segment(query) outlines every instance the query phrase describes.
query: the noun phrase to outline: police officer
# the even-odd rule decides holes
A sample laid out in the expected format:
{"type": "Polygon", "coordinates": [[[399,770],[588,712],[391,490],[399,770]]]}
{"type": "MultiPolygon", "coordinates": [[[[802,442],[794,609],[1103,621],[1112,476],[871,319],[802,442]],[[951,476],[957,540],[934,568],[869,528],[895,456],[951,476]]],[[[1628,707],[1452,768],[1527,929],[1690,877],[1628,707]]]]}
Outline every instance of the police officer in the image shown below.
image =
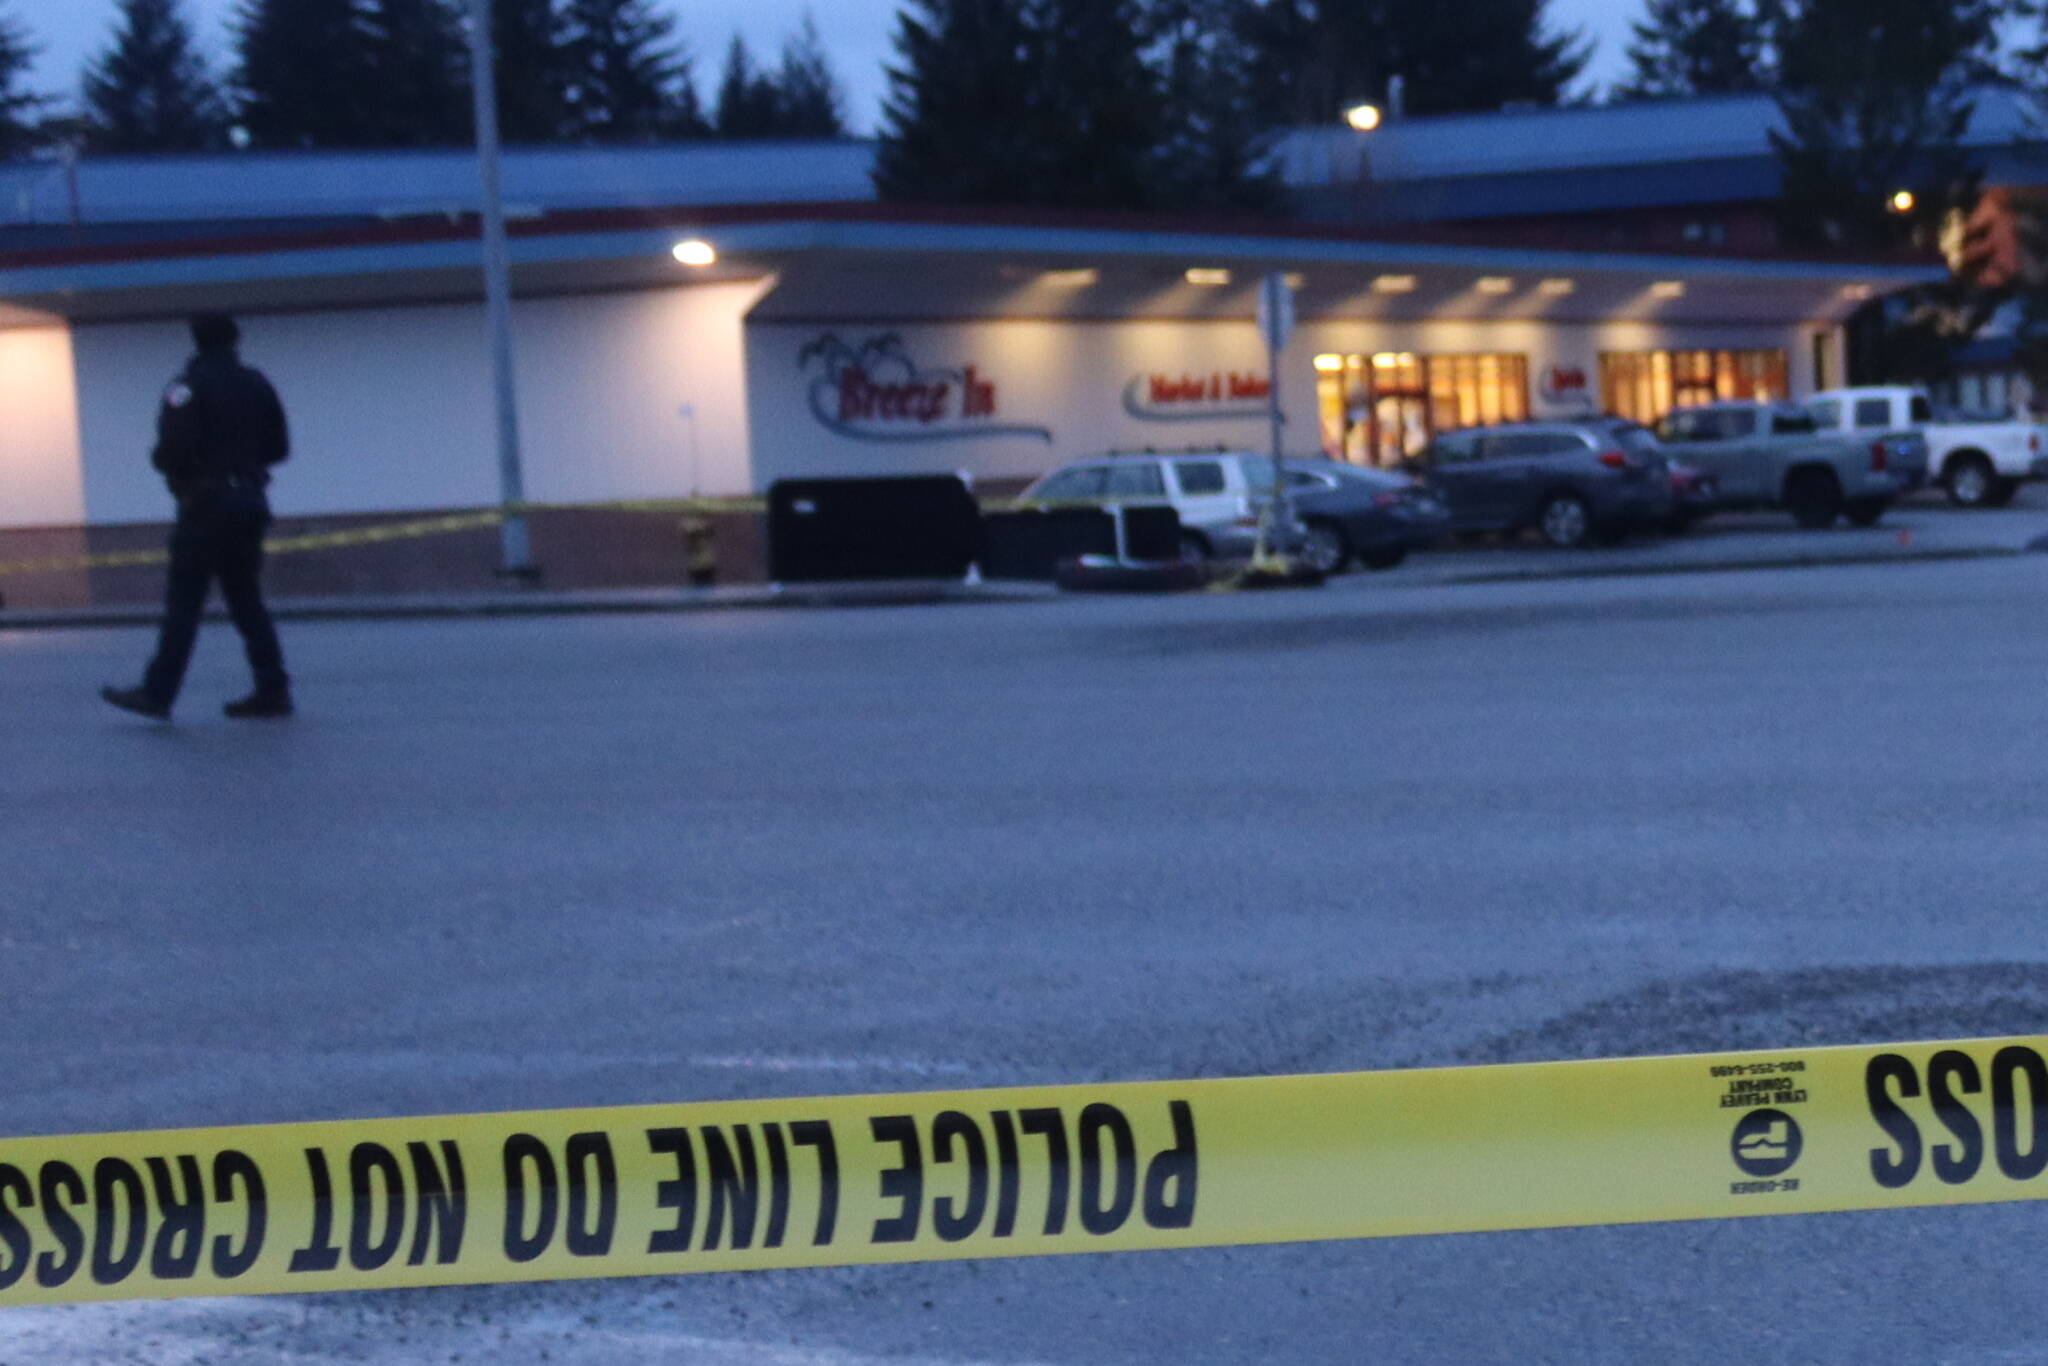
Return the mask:
{"type": "Polygon", "coordinates": [[[205,313],[190,319],[197,353],[163,395],[158,416],[158,441],[151,459],[177,502],[177,518],[170,538],[165,610],[157,649],[138,688],[102,687],[102,698],[120,708],[154,718],[167,718],[184,677],[211,582],[217,579],[254,674],[255,691],[223,708],[230,718],[285,717],[294,709],[276,631],[261,595],[262,538],[271,518],[266,496],[270,467],[288,458],[288,432],[283,407],[266,377],[238,360],[238,325],[226,314],[205,313]]]}

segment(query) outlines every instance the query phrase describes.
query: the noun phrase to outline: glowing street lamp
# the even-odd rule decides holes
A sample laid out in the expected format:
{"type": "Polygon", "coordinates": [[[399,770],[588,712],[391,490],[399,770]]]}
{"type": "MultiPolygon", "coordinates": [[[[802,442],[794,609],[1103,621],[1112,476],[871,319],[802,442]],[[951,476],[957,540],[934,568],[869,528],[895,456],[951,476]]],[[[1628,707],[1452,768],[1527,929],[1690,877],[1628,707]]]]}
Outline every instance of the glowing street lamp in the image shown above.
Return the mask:
{"type": "Polygon", "coordinates": [[[1898,189],[1887,200],[1890,211],[1898,215],[1906,215],[1912,213],[1917,205],[1917,198],[1913,192],[1907,189],[1898,189]]]}
{"type": "Polygon", "coordinates": [[[1369,132],[1379,127],[1382,121],[1382,112],[1378,106],[1368,103],[1362,103],[1348,108],[1345,112],[1345,121],[1353,129],[1360,132],[1369,132]]]}

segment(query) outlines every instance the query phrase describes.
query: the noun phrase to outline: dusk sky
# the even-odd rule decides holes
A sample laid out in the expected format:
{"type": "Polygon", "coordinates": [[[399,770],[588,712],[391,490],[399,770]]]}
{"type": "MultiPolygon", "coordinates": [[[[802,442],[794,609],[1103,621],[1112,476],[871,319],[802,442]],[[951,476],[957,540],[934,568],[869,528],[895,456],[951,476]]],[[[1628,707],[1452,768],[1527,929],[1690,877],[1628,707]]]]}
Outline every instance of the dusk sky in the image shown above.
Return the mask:
{"type": "MultiPolygon", "coordinates": [[[[849,120],[858,131],[871,131],[886,87],[881,67],[892,55],[890,37],[900,0],[675,0],[664,6],[679,17],[678,29],[695,57],[694,73],[700,97],[711,97],[730,37],[737,31],[758,57],[773,58],[808,8],[813,14],[847,92],[849,120]]],[[[35,75],[39,88],[68,96],[75,91],[80,66],[104,44],[117,9],[116,0],[0,0],[0,12],[25,23],[43,50],[35,75]]],[[[1588,77],[1602,85],[1619,77],[1627,65],[1623,54],[1630,21],[1641,14],[1643,0],[1552,0],[1549,9],[1553,24],[1582,28],[1600,41],[1588,77]]],[[[225,58],[225,23],[238,6],[238,0],[187,0],[212,57],[225,58]]]]}

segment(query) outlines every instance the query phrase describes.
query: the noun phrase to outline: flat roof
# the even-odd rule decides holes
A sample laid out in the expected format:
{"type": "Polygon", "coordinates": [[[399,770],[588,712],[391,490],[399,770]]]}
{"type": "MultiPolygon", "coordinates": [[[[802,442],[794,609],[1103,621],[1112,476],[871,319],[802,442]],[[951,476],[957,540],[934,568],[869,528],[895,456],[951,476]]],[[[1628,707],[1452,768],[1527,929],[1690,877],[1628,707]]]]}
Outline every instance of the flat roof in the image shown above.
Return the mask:
{"type": "MultiPolygon", "coordinates": [[[[1250,282],[1269,269],[1301,274],[1299,306],[1303,316],[1596,319],[1629,316],[1676,321],[1837,320],[1868,295],[1944,277],[1939,265],[1915,262],[1599,251],[1489,242],[1439,232],[1347,229],[1287,222],[930,208],[866,202],[575,210],[542,214],[510,224],[515,290],[528,296],[772,276],[784,281],[762,313],[809,308],[809,316],[967,316],[1232,317],[1250,314],[1250,282]],[[713,242],[720,260],[709,269],[685,269],[669,255],[674,242],[693,235],[713,242]],[[1184,272],[1199,267],[1232,272],[1228,285],[1190,285],[1184,272]]],[[[200,307],[283,310],[477,298],[481,252],[473,216],[422,215],[376,222],[209,236],[113,241],[0,252],[0,325],[180,315],[200,307]]]]}

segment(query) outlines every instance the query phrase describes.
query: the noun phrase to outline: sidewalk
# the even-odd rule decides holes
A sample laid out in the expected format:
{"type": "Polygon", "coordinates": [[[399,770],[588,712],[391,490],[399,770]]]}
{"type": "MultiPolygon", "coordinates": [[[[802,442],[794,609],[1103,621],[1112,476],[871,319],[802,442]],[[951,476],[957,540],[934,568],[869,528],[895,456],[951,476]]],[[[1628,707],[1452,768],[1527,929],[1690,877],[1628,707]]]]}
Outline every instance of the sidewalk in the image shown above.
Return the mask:
{"type": "MultiPolygon", "coordinates": [[[[1056,595],[1049,584],[917,580],[788,585],[759,584],[712,588],[634,588],[552,591],[544,587],[465,592],[270,599],[272,616],[285,621],[665,613],[837,606],[852,607],[1040,600],[1056,595]]],[[[115,606],[0,610],[0,633],[10,629],[155,626],[162,612],[156,604],[124,604],[115,606]]],[[[227,614],[216,599],[209,604],[207,620],[225,621],[227,614]]]]}
{"type": "MultiPolygon", "coordinates": [[[[1332,583],[1353,588],[1471,584],[1758,570],[1812,566],[1924,562],[2005,557],[2048,551],[2048,489],[2030,485],[2009,509],[1961,511],[1924,498],[1892,510],[1877,528],[1803,531],[1781,512],[1716,516],[1682,536],[1635,539],[1616,547],[1557,552],[1528,537],[1455,546],[1417,554],[1394,571],[1349,573],[1332,583]]],[[[554,591],[542,588],[510,588],[480,592],[274,599],[271,610],[281,620],[388,619],[643,613],[1039,601],[1058,596],[1050,585],[1024,582],[921,581],[554,591]]],[[[149,626],[160,617],[156,604],[0,611],[0,633],[10,629],[149,626]]],[[[216,604],[208,617],[225,617],[216,604]]]]}

